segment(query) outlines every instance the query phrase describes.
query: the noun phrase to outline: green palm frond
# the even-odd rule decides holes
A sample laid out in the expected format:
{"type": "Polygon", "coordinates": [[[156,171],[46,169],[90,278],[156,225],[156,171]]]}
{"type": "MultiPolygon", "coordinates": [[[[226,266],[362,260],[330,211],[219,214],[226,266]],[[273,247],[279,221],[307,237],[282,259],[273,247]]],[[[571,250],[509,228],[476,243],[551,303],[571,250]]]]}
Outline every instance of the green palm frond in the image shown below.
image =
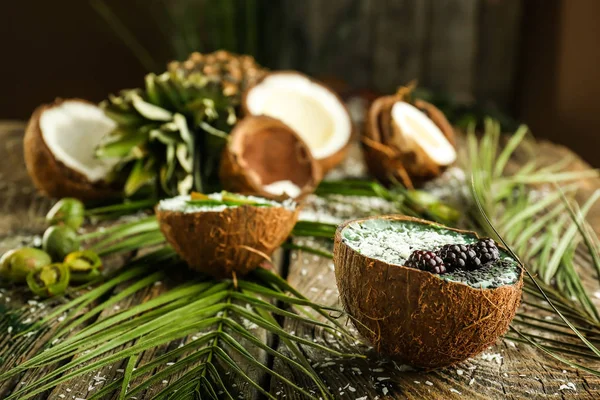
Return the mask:
{"type": "Polygon", "coordinates": [[[473,217],[483,231],[501,241],[518,260],[518,253],[526,272],[523,303],[506,338],[530,344],[550,356],[573,367],[596,375],[600,372],[575,362],[578,357],[600,361],[600,319],[597,308],[591,300],[575,267],[577,251],[592,259],[597,272],[599,267],[597,241],[585,219],[585,215],[600,196],[598,192],[593,193],[580,208],[573,199],[577,188],[576,184],[561,187],[556,183],[599,175],[595,170],[572,173],[562,171],[567,163],[543,167],[534,159],[521,168],[508,174],[506,168],[513,154],[525,139],[527,129],[523,126],[509,140],[503,150],[499,152],[500,130],[496,123],[487,120],[485,134],[479,141],[471,130],[467,138],[469,151],[472,199],[476,207],[473,217]]]}
{"type": "MultiPolygon", "coordinates": [[[[573,199],[578,186],[574,184],[558,187],[556,183],[600,176],[596,170],[580,171],[576,173],[566,172],[556,166],[544,167],[534,159],[521,169],[510,173],[506,172],[508,161],[525,139],[527,128],[521,127],[500,152],[500,131],[497,123],[487,120],[485,135],[479,141],[472,130],[467,137],[471,173],[474,184],[472,188],[473,197],[480,198],[483,210],[499,233],[516,252],[540,282],[546,287],[555,286],[566,299],[574,299],[593,321],[600,322],[600,315],[584,289],[581,279],[574,267],[576,250],[583,239],[581,232],[590,232],[585,220],[585,215],[600,196],[599,192],[593,193],[580,209],[573,199]],[[578,208],[577,214],[570,212],[574,207],[578,208]]],[[[477,211],[473,216],[480,227],[490,235],[495,236],[494,232],[477,211]]],[[[597,248],[587,246],[588,253],[597,259],[597,248]]]]}
{"type": "MultiPolygon", "coordinates": [[[[379,183],[371,180],[361,180],[354,179],[350,180],[323,181],[317,188],[315,194],[325,197],[332,196],[346,196],[377,197],[388,201],[394,207],[394,212],[414,216],[419,216],[449,225],[454,225],[460,217],[460,212],[454,208],[442,202],[436,197],[423,190],[407,189],[398,183],[390,188],[386,188],[379,183]]],[[[359,210],[360,212],[368,215],[370,210],[359,210]]]]}
{"type": "Polygon", "coordinates": [[[105,385],[90,398],[99,399],[108,394],[120,391],[122,397],[130,398],[158,383],[168,382],[154,398],[183,398],[197,392],[210,398],[237,397],[223,381],[224,375],[219,369],[224,368],[269,398],[275,398],[243,371],[238,360],[269,374],[308,398],[332,398],[326,385],[312,367],[298,346],[308,346],[334,357],[365,357],[353,352],[354,339],[339,322],[330,316],[331,312],[342,313],[336,309],[314,304],[289,287],[283,279],[266,270],[258,270],[246,279],[219,281],[206,277],[179,284],[145,303],[133,306],[89,325],[86,321],[113,307],[120,301],[160,281],[167,279],[165,271],[180,268],[183,264],[170,248],[164,247],[139,259],[101,285],[84,295],[76,298],[21,334],[44,328],[58,315],[66,313],[51,343],[36,355],[0,376],[2,381],[31,369],[53,367],[45,376],[11,394],[7,399],[28,399],[69,380],[82,378],[85,374],[108,367],[117,362],[126,362],[127,367],[122,377],[105,385]],[[316,395],[284,377],[247,350],[249,345],[279,359],[308,377],[317,389],[316,395]],[[325,330],[339,345],[338,350],[285,331],[275,316],[282,316],[325,330]],[[258,326],[280,339],[293,354],[293,358],[259,340],[251,330],[258,326]],[[142,352],[170,343],[180,343],[177,347],[150,361],[141,361],[142,352]],[[107,299],[102,296],[118,284],[121,290],[107,299]],[[311,313],[325,317],[325,323],[315,319],[311,313]],[[91,303],[98,305],[81,314],[91,303]],[[158,368],[150,377],[146,374],[158,368]]]}

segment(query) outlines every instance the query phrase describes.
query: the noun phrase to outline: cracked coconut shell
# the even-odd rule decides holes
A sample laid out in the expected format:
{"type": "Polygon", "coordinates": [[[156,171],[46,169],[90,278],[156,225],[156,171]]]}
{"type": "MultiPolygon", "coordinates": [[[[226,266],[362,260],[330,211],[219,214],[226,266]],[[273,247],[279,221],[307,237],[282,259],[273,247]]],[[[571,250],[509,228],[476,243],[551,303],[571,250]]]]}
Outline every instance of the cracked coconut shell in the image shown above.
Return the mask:
{"type": "Polygon", "coordinates": [[[211,211],[185,212],[155,209],[162,233],[173,248],[191,268],[217,278],[230,278],[234,275],[245,275],[255,269],[265,260],[269,261],[272,254],[289,236],[297,220],[298,208],[292,210],[282,207],[260,207],[249,205],[236,207],[228,207],[221,211],[211,211]]]}
{"type": "Polygon", "coordinates": [[[280,120],[265,116],[248,116],[236,124],[230,135],[228,144],[225,148],[221,159],[220,172],[220,180],[225,190],[279,200],[289,197],[299,199],[313,192],[321,179],[321,171],[320,167],[311,154],[310,150],[304,141],[290,128],[280,120]],[[300,189],[299,195],[293,196],[274,194],[265,190],[264,186],[281,181],[290,181],[300,189]]]}
{"type": "MultiPolygon", "coordinates": [[[[241,101],[242,115],[267,115],[281,119],[299,134],[308,144],[315,159],[319,164],[324,175],[339,164],[346,158],[349,151],[351,140],[354,134],[354,125],[347,107],[337,93],[331,88],[323,83],[297,71],[289,70],[271,72],[263,76],[243,93],[241,101]],[[314,135],[314,130],[300,129],[293,125],[302,125],[301,121],[316,119],[321,116],[323,111],[330,117],[334,125],[333,135],[327,139],[327,145],[322,148],[311,148],[310,136],[314,135]],[[249,104],[250,94],[254,89],[265,86],[271,90],[281,90],[276,101],[272,98],[267,103],[271,105],[277,104],[277,111],[267,111],[262,109],[257,112],[252,111],[253,107],[249,104]],[[295,107],[310,100],[312,106],[318,104],[320,109],[311,107],[309,111],[305,110],[301,117],[290,117],[294,110],[289,110],[284,113],[282,108],[288,99],[294,99],[293,93],[298,93],[297,100],[290,100],[295,107]],[[268,82],[280,82],[277,84],[268,82]]],[[[321,143],[317,139],[315,143],[321,143]]]]}
{"type": "MultiPolygon", "coordinates": [[[[359,332],[383,355],[391,357],[409,365],[430,369],[445,367],[462,361],[483,351],[506,332],[520,302],[523,282],[522,277],[514,284],[491,289],[477,289],[465,284],[446,281],[431,273],[403,266],[394,265],[362,255],[343,242],[341,232],[350,223],[362,220],[347,221],[338,227],[335,237],[334,254],[335,274],[342,304],[348,313],[358,321],[354,323],[359,332]]],[[[438,225],[429,221],[403,216],[373,217],[399,221],[412,221],[424,224],[438,225]]],[[[456,232],[478,236],[473,232],[463,231],[443,227],[456,232]]]]}
{"type": "MultiPolygon", "coordinates": [[[[370,173],[380,181],[384,183],[390,183],[390,176],[401,182],[409,188],[436,177],[440,175],[447,167],[436,163],[423,149],[413,147],[409,149],[405,147],[400,132],[394,127],[391,114],[393,105],[400,101],[405,101],[402,96],[391,95],[377,98],[370,106],[367,114],[362,138],[364,158],[370,173]]],[[[417,99],[411,104],[424,113],[439,129],[452,146],[456,147],[454,131],[444,114],[435,106],[425,101],[417,99]]]]}
{"type": "Polygon", "coordinates": [[[24,138],[24,157],[28,173],[36,188],[45,195],[55,198],[73,197],[84,201],[97,200],[118,197],[121,191],[101,180],[92,182],[83,174],[67,166],[56,158],[44,140],[41,129],[40,122],[43,113],[66,102],[80,102],[87,105],[93,105],[93,103],[80,99],[62,99],[58,98],[52,103],[41,105],[34,112],[27,125],[24,138]]]}

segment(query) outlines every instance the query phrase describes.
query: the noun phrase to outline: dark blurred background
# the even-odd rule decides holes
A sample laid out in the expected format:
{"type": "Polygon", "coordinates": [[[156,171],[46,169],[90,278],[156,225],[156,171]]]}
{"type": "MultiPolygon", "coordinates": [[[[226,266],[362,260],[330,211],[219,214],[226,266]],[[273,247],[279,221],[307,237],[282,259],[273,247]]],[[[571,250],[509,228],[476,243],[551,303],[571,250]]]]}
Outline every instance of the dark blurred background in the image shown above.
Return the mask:
{"type": "Polygon", "coordinates": [[[488,113],[500,118],[507,131],[520,121],[529,124],[535,135],[568,145],[594,165],[600,166],[596,153],[600,124],[600,0],[207,0],[70,0],[54,1],[31,0],[18,2],[4,2],[1,7],[0,34],[2,46],[0,72],[4,82],[0,104],[0,119],[27,119],[35,107],[56,97],[79,97],[99,101],[120,89],[141,86],[146,72],[162,72],[168,60],[185,58],[192,50],[207,52],[222,48],[254,55],[261,64],[274,69],[298,69],[328,82],[344,95],[374,96],[379,93],[393,93],[399,85],[416,78],[426,95],[442,106],[456,124],[488,113]]]}

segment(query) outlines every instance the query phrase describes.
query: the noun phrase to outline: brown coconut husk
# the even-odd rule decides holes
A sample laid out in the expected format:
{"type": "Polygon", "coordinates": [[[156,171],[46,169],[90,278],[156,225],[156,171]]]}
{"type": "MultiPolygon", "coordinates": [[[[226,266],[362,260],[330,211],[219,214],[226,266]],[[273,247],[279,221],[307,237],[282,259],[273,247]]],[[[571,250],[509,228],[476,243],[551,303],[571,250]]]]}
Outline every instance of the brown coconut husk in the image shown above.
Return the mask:
{"type": "MultiPolygon", "coordinates": [[[[464,284],[445,281],[431,273],[403,266],[393,265],[362,255],[351,248],[342,241],[341,231],[350,223],[369,219],[369,218],[347,222],[339,226],[335,236],[334,255],[335,273],[342,303],[347,312],[358,321],[355,325],[358,330],[380,353],[411,365],[430,369],[448,366],[462,361],[483,351],[505,333],[518,308],[521,297],[523,278],[513,285],[490,289],[476,289],[464,284]]],[[[411,221],[429,225],[441,225],[415,218],[404,216],[373,217],[399,221],[411,221]]],[[[459,230],[443,227],[464,234],[478,236],[473,232],[459,230]]]]}
{"type": "Polygon", "coordinates": [[[289,236],[297,220],[298,209],[291,210],[281,207],[259,207],[246,205],[237,207],[231,207],[219,212],[212,211],[188,213],[155,209],[160,228],[169,243],[191,268],[218,278],[229,278],[246,274],[257,268],[264,261],[270,261],[270,256],[289,236]]]}
{"type": "Polygon", "coordinates": [[[117,197],[120,195],[120,190],[103,181],[91,182],[82,174],[69,168],[55,158],[43,139],[40,127],[40,118],[43,112],[53,107],[61,105],[64,101],[78,101],[93,104],[87,100],[77,99],[63,99],[57,98],[53,103],[41,105],[34,112],[26,128],[24,139],[24,157],[28,173],[36,188],[42,193],[49,197],[57,198],[72,197],[85,201],[98,200],[117,197]]]}
{"type": "MultiPolygon", "coordinates": [[[[405,92],[398,95],[383,96],[377,99],[369,107],[362,139],[364,158],[370,173],[380,181],[384,183],[388,183],[395,179],[401,182],[406,186],[411,188],[440,175],[447,167],[436,164],[425,152],[418,148],[409,149],[404,145],[401,134],[392,124],[391,110],[394,104],[399,101],[407,101],[405,92]]],[[[438,127],[454,148],[456,141],[453,128],[444,115],[437,107],[423,100],[416,100],[410,103],[423,111],[438,127]]]]}
{"type": "Polygon", "coordinates": [[[260,84],[265,79],[270,76],[277,75],[290,75],[288,74],[300,75],[323,87],[333,94],[340,102],[343,106],[351,122],[352,131],[346,144],[339,150],[330,156],[316,160],[320,165],[323,175],[338,165],[347,157],[349,150],[351,141],[356,135],[356,129],[346,105],[337,93],[329,86],[323,83],[297,71],[289,70],[284,70],[282,71],[271,72],[261,77],[256,83],[250,87],[243,93],[241,103],[241,110],[243,115],[251,115],[247,103],[247,97],[250,90],[255,86],[260,84]]]}
{"type": "Polygon", "coordinates": [[[279,200],[288,197],[274,195],[264,190],[263,186],[278,181],[287,180],[291,181],[301,189],[301,194],[295,198],[300,199],[314,191],[322,177],[320,166],[315,160],[305,142],[290,128],[280,120],[265,116],[248,116],[239,122],[230,134],[229,141],[223,152],[219,173],[221,182],[225,190],[279,200]]]}

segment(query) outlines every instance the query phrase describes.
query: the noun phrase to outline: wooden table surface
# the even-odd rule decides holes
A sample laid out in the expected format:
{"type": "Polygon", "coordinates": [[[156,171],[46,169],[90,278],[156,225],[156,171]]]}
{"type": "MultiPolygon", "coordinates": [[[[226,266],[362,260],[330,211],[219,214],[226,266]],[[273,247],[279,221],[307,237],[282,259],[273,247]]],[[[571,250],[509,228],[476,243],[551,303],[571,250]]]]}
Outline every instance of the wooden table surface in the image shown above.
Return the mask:
{"type": "MultiPolygon", "coordinates": [[[[371,354],[367,361],[325,359],[323,355],[306,348],[303,349],[336,396],[343,399],[453,399],[464,398],[487,399],[555,398],[600,399],[600,378],[571,369],[524,344],[514,343],[504,339],[499,341],[485,353],[456,366],[429,373],[411,371],[390,361],[379,359],[371,354]],[[574,389],[567,388],[569,383],[574,384],[574,389]]],[[[0,122],[0,253],[14,247],[32,235],[42,233],[45,227],[44,216],[53,202],[36,193],[27,176],[22,155],[22,140],[24,124],[20,122],[0,122]]],[[[331,260],[298,251],[287,252],[279,251],[276,258],[279,271],[291,284],[311,299],[324,304],[337,304],[338,295],[331,260]]],[[[125,363],[119,362],[110,368],[62,385],[42,395],[40,399],[85,399],[102,385],[95,385],[94,375],[110,380],[125,363]]],[[[28,355],[44,343],[44,337],[15,339],[4,331],[0,335],[0,374],[19,362],[12,357],[15,348],[24,347],[28,355]]],[[[303,397],[259,371],[248,368],[247,372],[276,397],[298,399],[303,397]]],[[[27,291],[21,289],[0,289],[0,313],[27,303],[27,291]]],[[[536,152],[550,161],[573,155],[568,149],[545,142],[537,144],[536,152]]],[[[0,383],[0,398],[7,396],[14,388],[32,381],[45,370],[28,372],[18,378],[0,383]]],[[[118,303],[122,310],[130,304],[146,301],[164,291],[168,285],[150,287],[118,303]]],[[[241,399],[261,398],[261,394],[244,383],[231,378],[228,385],[239,390],[241,399]]],[[[323,332],[297,325],[294,321],[284,320],[285,329],[318,338],[323,332]]],[[[303,377],[276,360],[273,366],[278,373],[311,387],[309,382],[302,382],[303,377]]],[[[592,191],[600,188],[599,179],[582,182],[581,198],[587,197],[592,191]]],[[[589,217],[595,230],[600,231],[600,205],[592,210],[589,217]]],[[[263,341],[279,347],[265,332],[257,328],[256,335],[263,341]]],[[[569,169],[576,170],[588,167],[575,156],[569,169]]],[[[594,289],[590,265],[585,268],[586,285],[594,289]]],[[[144,354],[140,359],[149,359],[166,350],[161,348],[144,354]]],[[[272,359],[257,351],[265,363],[273,363],[272,359]]],[[[137,399],[147,398],[157,390],[149,390],[137,399]]],[[[111,313],[106,311],[97,318],[105,318],[111,313]]],[[[516,159],[516,165],[525,161],[516,159]]],[[[38,312],[33,305],[32,314],[38,312]]]]}

